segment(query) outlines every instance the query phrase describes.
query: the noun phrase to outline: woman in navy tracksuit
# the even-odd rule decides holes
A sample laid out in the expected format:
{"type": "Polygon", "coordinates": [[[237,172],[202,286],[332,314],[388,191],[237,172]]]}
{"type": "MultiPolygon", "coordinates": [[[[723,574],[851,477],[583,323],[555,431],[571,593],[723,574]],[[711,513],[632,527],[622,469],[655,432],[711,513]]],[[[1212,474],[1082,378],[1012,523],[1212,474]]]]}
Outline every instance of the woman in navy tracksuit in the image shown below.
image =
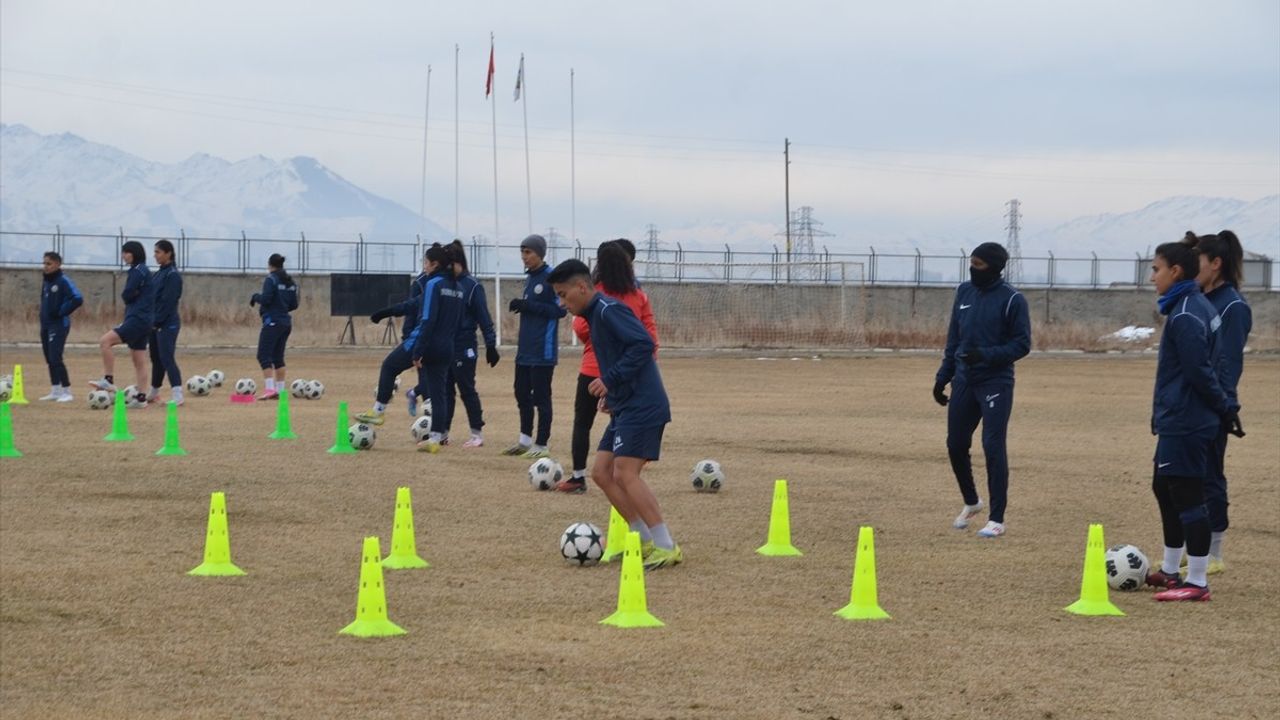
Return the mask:
{"type": "Polygon", "coordinates": [[[265,388],[258,399],[265,400],[278,397],[278,392],[285,389],[285,352],[288,338],[292,329],[290,313],[299,307],[298,288],[292,278],[284,269],[285,257],[279,254],[271,254],[268,263],[269,273],[264,280],[262,291],[253,295],[250,301],[250,307],[257,305],[262,322],[257,352],[257,359],[263,372],[265,388]]]}
{"type": "Polygon", "coordinates": [[[1237,408],[1222,390],[1212,363],[1221,322],[1212,304],[1203,295],[1196,281],[1200,268],[1199,252],[1185,243],[1165,243],[1156,248],[1151,279],[1159,293],[1158,310],[1168,316],[1160,342],[1152,414],[1152,433],[1158,436],[1153,465],[1153,490],[1160,510],[1164,539],[1164,551],[1160,568],[1146,577],[1147,584],[1164,589],[1154,597],[1162,601],[1202,601],[1210,598],[1206,575],[1211,538],[1210,520],[1204,497],[1204,481],[1209,475],[1215,437],[1223,430],[1243,436],[1237,408]],[[1185,543],[1189,568],[1185,579],[1179,579],[1178,564],[1185,543]]]}
{"type": "Polygon", "coordinates": [[[72,400],[69,377],[63,357],[63,351],[70,328],[70,315],[83,304],[83,298],[73,282],[61,270],[62,257],[56,252],[50,251],[43,255],[43,278],[40,309],[40,327],[42,351],[49,369],[52,391],[39,399],[46,401],[68,402],[72,400]]]}
{"type": "Polygon", "coordinates": [[[1004,515],[1007,503],[1008,471],[1006,439],[1013,398],[1015,362],[1029,353],[1031,342],[1029,313],[1025,298],[1000,277],[1009,256],[1000,244],[988,241],[975,248],[970,259],[970,282],[961,283],[956,292],[943,361],[937,374],[933,394],[936,402],[948,408],[947,449],[965,506],[952,525],[961,530],[985,507],[975,488],[970,457],[971,438],[980,421],[983,425],[982,442],[985,457],[990,502],[989,521],[977,533],[983,537],[1001,537],[1005,532],[1004,515]],[[953,385],[950,400],[945,393],[946,383],[953,385]]]}
{"type": "MultiPolygon", "coordinates": [[[[1239,240],[1233,232],[1224,230],[1215,235],[1196,236],[1189,232],[1184,241],[1194,246],[1199,253],[1200,271],[1196,281],[1218,314],[1220,323],[1213,362],[1217,378],[1231,405],[1239,407],[1238,385],[1243,369],[1243,354],[1252,326],[1251,308],[1237,289],[1243,279],[1243,250],[1239,240]]],[[[1229,524],[1227,484],[1224,469],[1228,432],[1221,427],[1215,439],[1210,459],[1210,473],[1206,480],[1205,492],[1211,530],[1207,575],[1224,571],[1222,544],[1229,524]]]]}
{"type": "Polygon", "coordinates": [[[157,402],[160,388],[167,374],[171,389],[172,400],[179,405],[183,404],[183,381],[175,356],[177,339],[181,324],[178,308],[183,288],[182,276],[176,268],[174,246],[168,239],[161,239],[155,243],[153,255],[159,267],[152,277],[154,297],[154,311],[153,326],[149,338],[150,357],[152,366],[150,391],[148,395],[148,402],[157,402]]]}
{"type": "Polygon", "coordinates": [[[125,285],[120,296],[125,305],[125,314],[122,323],[103,335],[99,341],[104,370],[104,378],[90,382],[91,386],[102,390],[115,391],[113,345],[126,344],[130,351],[136,375],[136,396],[130,399],[143,405],[146,401],[146,389],[149,379],[147,369],[147,342],[152,328],[154,296],[150,286],[151,274],[145,262],[145,249],[140,242],[131,240],[122,245],[122,261],[129,265],[125,285]]]}
{"type": "Polygon", "coordinates": [[[446,381],[446,403],[443,430],[446,444],[456,406],[455,389],[466,410],[470,428],[470,438],[462,445],[468,448],[483,447],[483,409],[475,384],[476,369],[478,362],[476,332],[478,326],[483,336],[486,347],[486,361],[491,368],[501,359],[496,344],[494,324],[488,309],[486,294],[482,284],[469,274],[462,241],[456,240],[449,245],[453,253],[458,284],[462,297],[463,308],[454,342],[454,355],[446,381]]]}
{"type": "MultiPolygon", "coordinates": [[[[402,342],[406,341],[418,324],[418,314],[421,308],[423,291],[430,273],[428,257],[425,252],[422,261],[422,272],[411,282],[408,299],[374,312],[370,317],[371,322],[376,324],[389,317],[402,317],[402,342]]],[[[417,417],[418,395],[415,391],[421,388],[422,395],[426,393],[425,375],[422,370],[418,370],[416,385],[406,390],[407,409],[411,417],[417,417]]]]}
{"type": "Polygon", "coordinates": [[[445,407],[445,383],[449,364],[453,356],[453,343],[462,309],[460,292],[455,277],[451,250],[436,243],[427,250],[429,274],[424,288],[418,324],[407,339],[388,354],[382,363],[375,403],[371,410],[356,416],[358,421],[375,425],[383,425],[386,406],[393,394],[395,378],[410,367],[425,369],[428,395],[433,407],[430,436],[418,444],[418,449],[433,453],[438,452],[443,436],[444,413],[435,409],[445,407]]]}

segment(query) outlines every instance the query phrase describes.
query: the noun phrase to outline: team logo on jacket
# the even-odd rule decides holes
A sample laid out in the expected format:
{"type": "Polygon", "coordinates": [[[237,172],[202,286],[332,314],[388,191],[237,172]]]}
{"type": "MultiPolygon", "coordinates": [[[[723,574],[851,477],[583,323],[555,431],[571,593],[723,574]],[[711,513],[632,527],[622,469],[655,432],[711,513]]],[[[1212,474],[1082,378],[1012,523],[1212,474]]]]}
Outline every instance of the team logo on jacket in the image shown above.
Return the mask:
{"type": "Polygon", "coordinates": [[[50,292],[58,292],[60,286],[54,285],[50,287],[50,292]]]}
{"type": "MultiPolygon", "coordinates": [[[[1217,332],[1220,328],[1222,322],[1220,315],[1215,315],[1212,319],[1210,323],[1210,327],[1212,332],[1217,332]]],[[[56,290],[56,285],[54,289],[56,290]]]]}
{"type": "Polygon", "coordinates": [[[539,283],[534,286],[533,291],[536,294],[541,294],[543,291],[543,284],[539,283]]]}

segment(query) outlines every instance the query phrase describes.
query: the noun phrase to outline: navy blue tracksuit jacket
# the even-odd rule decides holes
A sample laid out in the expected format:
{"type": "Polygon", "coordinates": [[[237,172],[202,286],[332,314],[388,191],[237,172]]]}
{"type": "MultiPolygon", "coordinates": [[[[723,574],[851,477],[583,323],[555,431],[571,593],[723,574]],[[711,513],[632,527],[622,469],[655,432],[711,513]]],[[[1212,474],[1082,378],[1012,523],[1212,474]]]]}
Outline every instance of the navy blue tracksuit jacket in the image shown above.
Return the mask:
{"type": "Polygon", "coordinates": [[[984,290],[968,282],[962,283],[956,290],[943,360],[936,377],[939,382],[959,381],[976,384],[994,380],[1012,381],[1014,377],[1013,363],[1028,354],[1031,344],[1029,309],[1025,298],[1013,287],[1000,280],[984,290]],[[981,363],[970,365],[959,358],[973,348],[980,349],[985,357],[981,363]]]}
{"type": "Polygon", "coordinates": [[[462,294],[450,269],[443,268],[429,275],[423,289],[418,323],[402,346],[409,351],[410,359],[422,358],[424,364],[446,364],[452,360],[454,352],[454,342],[463,309],[462,294]]]}
{"type": "Polygon", "coordinates": [[[42,332],[52,328],[70,328],[70,314],[83,304],[83,297],[69,277],[60,270],[55,273],[45,275],[42,286],[40,309],[40,321],[42,332]]]}
{"type": "Polygon", "coordinates": [[[467,272],[457,277],[458,288],[462,293],[464,310],[461,316],[455,340],[455,357],[462,357],[467,350],[475,350],[477,346],[476,331],[478,327],[482,333],[486,347],[492,347],[496,342],[494,324],[488,309],[486,294],[482,284],[467,272]]]}
{"type": "Polygon", "coordinates": [[[153,290],[153,327],[171,329],[180,327],[180,320],[178,306],[183,290],[183,280],[175,265],[171,263],[161,267],[151,276],[151,283],[153,290]]]}
{"type": "Polygon", "coordinates": [[[1243,369],[1243,351],[1252,328],[1251,308],[1233,284],[1226,283],[1204,295],[1213,306],[1221,321],[1217,339],[1213,351],[1212,360],[1218,380],[1232,407],[1239,408],[1238,385],[1243,369]]]}
{"type": "Polygon", "coordinates": [[[419,314],[421,307],[423,290],[428,277],[427,273],[421,273],[411,282],[409,296],[403,301],[391,306],[384,311],[395,317],[402,317],[402,341],[407,340],[418,324],[419,314]]]}
{"type": "Polygon", "coordinates": [[[1228,411],[1229,401],[1218,380],[1213,364],[1221,321],[1213,306],[1196,286],[1175,300],[1170,308],[1160,343],[1153,401],[1152,428],[1155,434],[1163,436],[1214,435],[1221,426],[1221,417],[1228,411]]]}
{"type": "Polygon", "coordinates": [[[520,315],[519,333],[516,364],[528,366],[556,366],[558,359],[558,320],[567,314],[547,280],[551,270],[548,264],[544,263],[537,269],[528,271],[523,296],[526,303],[520,315]]]}
{"type": "Polygon", "coordinates": [[[588,307],[585,316],[589,324],[592,346],[596,354],[601,373],[600,378],[608,389],[606,402],[617,425],[634,428],[661,426],[671,421],[670,406],[654,355],[654,343],[646,328],[625,303],[597,292],[588,307]]]}
{"type": "Polygon", "coordinates": [[[263,321],[263,326],[278,325],[286,325],[291,326],[291,318],[290,313],[299,307],[298,291],[296,283],[286,284],[283,279],[283,271],[273,271],[265,277],[261,293],[256,293],[253,297],[258,306],[258,311],[263,321]]]}
{"type": "Polygon", "coordinates": [[[125,305],[124,324],[137,323],[148,332],[153,327],[154,307],[154,294],[150,286],[151,272],[145,263],[139,263],[128,269],[125,286],[120,296],[125,305]]]}

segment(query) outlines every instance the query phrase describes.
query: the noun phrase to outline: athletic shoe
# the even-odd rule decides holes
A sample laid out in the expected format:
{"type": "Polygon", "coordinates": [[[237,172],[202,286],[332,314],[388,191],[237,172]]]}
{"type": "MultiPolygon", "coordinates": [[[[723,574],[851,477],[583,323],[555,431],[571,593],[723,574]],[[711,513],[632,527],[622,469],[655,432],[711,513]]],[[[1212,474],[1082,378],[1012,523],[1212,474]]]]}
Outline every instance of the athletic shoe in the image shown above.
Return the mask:
{"type": "Polygon", "coordinates": [[[1217,558],[1210,556],[1209,562],[1207,567],[1206,574],[1212,575],[1213,574],[1217,574],[1225,572],[1226,568],[1224,561],[1219,558],[1217,558]]]}
{"type": "Polygon", "coordinates": [[[385,412],[372,409],[369,411],[357,414],[354,418],[359,422],[379,426],[383,425],[385,412]]]}
{"type": "Polygon", "coordinates": [[[176,406],[180,406],[184,405],[185,399],[183,398],[171,398],[170,402],[173,402],[176,406]]]}
{"type": "Polygon", "coordinates": [[[447,446],[451,444],[449,436],[446,433],[440,440],[440,444],[443,446],[447,446]]]}
{"type": "Polygon", "coordinates": [[[988,521],[986,525],[976,533],[978,536],[986,538],[997,538],[1003,536],[1006,530],[1004,524],[993,521],[988,521]]]}
{"type": "Polygon", "coordinates": [[[417,443],[416,449],[421,452],[425,452],[435,454],[439,452],[441,448],[441,444],[438,440],[428,439],[417,443]]]}
{"type": "Polygon", "coordinates": [[[59,396],[54,401],[61,403],[71,402],[75,399],[68,388],[64,388],[59,396]]]}
{"type": "Polygon", "coordinates": [[[530,450],[530,446],[517,443],[504,450],[501,454],[505,456],[522,456],[530,450]]]}
{"type": "Polygon", "coordinates": [[[670,550],[655,547],[649,555],[643,562],[643,566],[646,571],[654,570],[665,567],[672,567],[679,564],[683,561],[683,554],[678,544],[670,550]]]}
{"type": "Polygon", "coordinates": [[[408,414],[412,417],[417,417],[418,399],[412,387],[405,392],[407,403],[408,414]]]}
{"type": "Polygon", "coordinates": [[[1157,569],[1146,576],[1145,583],[1148,586],[1164,589],[1172,588],[1181,583],[1181,579],[1177,573],[1168,574],[1161,569],[1157,569]]]}
{"type": "Polygon", "coordinates": [[[258,401],[262,401],[276,399],[279,397],[279,392],[273,389],[271,390],[264,390],[257,398],[258,401]]]}
{"type": "Polygon", "coordinates": [[[642,540],[641,545],[641,555],[642,559],[647,559],[657,547],[652,540],[642,540]]]}
{"type": "Polygon", "coordinates": [[[537,459],[550,457],[550,454],[548,450],[545,446],[533,445],[520,456],[526,459],[537,459]]]}
{"type": "Polygon", "coordinates": [[[102,390],[110,392],[114,392],[116,388],[113,383],[109,382],[104,377],[103,379],[93,380],[87,383],[92,387],[98,390],[102,390]]]}
{"type": "Polygon", "coordinates": [[[572,479],[572,478],[560,482],[556,485],[555,490],[562,493],[569,494],[584,494],[587,490],[585,479],[572,479]]]}
{"type": "Polygon", "coordinates": [[[980,513],[985,507],[984,502],[980,499],[976,505],[964,505],[960,513],[953,522],[953,528],[958,529],[967,529],[970,520],[980,513]]]}
{"type": "Polygon", "coordinates": [[[475,448],[482,447],[484,443],[483,437],[478,435],[473,434],[470,439],[463,443],[463,448],[475,448]]]}
{"type": "Polygon", "coordinates": [[[49,394],[42,396],[37,399],[40,401],[57,401],[61,396],[60,390],[56,388],[51,390],[49,394]]]}
{"type": "Polygon", "coordinates": [[[1203,587],[1184,582],[1180,582],[1168,589],[1155,593],[1154,599],[1161,602],[1176,601],[1209,601],[1211,597],[1208,586],[1203,587]]]}

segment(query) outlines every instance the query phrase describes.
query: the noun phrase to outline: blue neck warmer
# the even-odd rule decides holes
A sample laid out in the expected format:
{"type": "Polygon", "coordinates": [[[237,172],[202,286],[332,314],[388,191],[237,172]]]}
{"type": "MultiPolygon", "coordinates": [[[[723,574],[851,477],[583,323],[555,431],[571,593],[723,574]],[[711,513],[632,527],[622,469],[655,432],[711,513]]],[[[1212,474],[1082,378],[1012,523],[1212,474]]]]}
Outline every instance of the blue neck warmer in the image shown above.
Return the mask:
{"type": "Polygon", "coordinates": [[[1160,314],[1168,315],[1176,301],[1185,294],[1198,287],[1196,280],[1184,280],[1178,282],[1174,285],[1164,294],[1158,297],[1157,302],[1160,314]]]}

